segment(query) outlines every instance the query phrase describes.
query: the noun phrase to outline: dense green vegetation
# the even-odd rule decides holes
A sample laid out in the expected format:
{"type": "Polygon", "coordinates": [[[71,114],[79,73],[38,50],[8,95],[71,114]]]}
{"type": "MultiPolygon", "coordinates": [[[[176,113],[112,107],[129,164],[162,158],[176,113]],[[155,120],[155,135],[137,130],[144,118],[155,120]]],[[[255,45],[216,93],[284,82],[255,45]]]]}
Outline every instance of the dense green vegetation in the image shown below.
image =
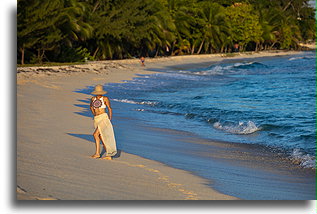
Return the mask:
{"type": "Polygon", "coordinates": [[[40,0],[18,0],[17,27],[18,45],[18,63],[71,62],[90,60],[117,59],[145,56],[162,56],[188,54],[215,53],[231,53],[234,45],[239,44],[240,51],[253,51],[273,49],[299,49],[298,42],[315,41],[315,9],[310,7],[307,0],[40,0]]]}

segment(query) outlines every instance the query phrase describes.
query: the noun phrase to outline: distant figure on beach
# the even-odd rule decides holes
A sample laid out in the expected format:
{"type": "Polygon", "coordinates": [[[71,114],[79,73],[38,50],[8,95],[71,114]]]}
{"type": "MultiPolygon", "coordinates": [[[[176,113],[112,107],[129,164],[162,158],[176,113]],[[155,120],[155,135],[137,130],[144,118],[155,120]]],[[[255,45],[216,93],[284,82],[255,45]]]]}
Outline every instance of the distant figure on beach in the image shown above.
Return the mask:
{"type": "Polygon", "coordinates": [[[239,52],[239,44],[235,43],[233,48],[233,52],[239,52]]]}
{"type": "Polygon", "coordinates": [[[144,66],[145,66],[144,61],[145,63],[145,58],[143,56],[139,59],[141,60],[141,65],[144,66]]]}
{"type": "Polygon", "coordinates": [[[102,142],[103,146],[106,151],[106,156],[101,159],[112,160],[112,156],[116,155],[117,151],[116,145],[113,128],[110,120],[112,119],[112,109],[108,97],[102,95],[108,93],[103,90],[103,85],[97,85],[92,93],[97,96],[92,97],[90,104],[90,109],[94,117],[94,126],[95,130],[93,134],[95,141],[96,146],[96,150],[95,154],[90,157],[95,158],[100,158],[100,139],[102,142]],[[108,108],[108,115],[106,112],[106,108],[108,108]]]}

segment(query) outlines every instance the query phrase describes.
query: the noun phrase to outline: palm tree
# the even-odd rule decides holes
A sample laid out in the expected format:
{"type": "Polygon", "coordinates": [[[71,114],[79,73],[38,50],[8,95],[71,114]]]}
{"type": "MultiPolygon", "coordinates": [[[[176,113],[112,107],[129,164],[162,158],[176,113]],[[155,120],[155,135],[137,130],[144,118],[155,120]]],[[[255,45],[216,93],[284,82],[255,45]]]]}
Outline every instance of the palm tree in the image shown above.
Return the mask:
{"type": "Polygon", "coordinates": [[[270,37],[274,39],[271,40],[271,47],[269,48],[273,48],[274,46],[278,46],[278,48],[287,49],[291,47],[296,48],[298,47],[298,43],[301,39],[300,31],[298,26],[296,22],[296,16],[295,18],[291,12],[290,14],[281,8],[279,9],[271,10],[267,15],[266,19],[268,20],[268,24],[270,27],[270,37]]]}
{"type": "Polygon", "coordinates": [[[291,0],[283,1],[285,0],[269,1],[259,1],[253,0],[252,3],[259,12],[260,16],[260,22],[263,30],[262,39],[263,45],[266,50],[269,45],[271,48],[275,46],[285,48],[294,47],[298,47],[297,42],[302,39],[306,40],[306,38],[314,38],[315,34],[315,28],[314,30],[315,22],[315,13],[313,8],[309,7],[307,0],[291,0]]]}
{"type": "Polygon", "coordinates": [[[301,40],[301,37],[299,27],[294,22],[293,17],[289,16],[281,20],[281,24],[279,30],[278,42],[280,46],[281,49],[289,49],[290,47],[293,48],[297,49],[298,48],[298,44],[301,40]]]}
{"type": "Polygon", "coordinates": [[[262,30],[260,49],[266,49],[273,44],[277,43],[277,29],[280,17],[279,18],[279,13],[278,9],[274,8],[266,9],[268,8],[262,8],[258,10],[259,12],[259,22],[261,26],[262,30]]]}
{"type": "Polygon", "coordinates": [[[168,12],[166,7],[164,5],[153,2],[151,6],[151,14],[148,18],[146,25],[147,25],[146,33],[143,36],[142,43],[147,50],[152,51],[156,48],[156,57],[160,52],[164,54],[167,48],[170,51],[172,42],[175,40],[175,35],[176,27],[173,21],[171,16],[168,12]]]}
{"type": "Polygon", "coordinates": [[[198,6],[196,0],[168,0],[168,6],[169,12],[176,27],[176,29],[174,32],[175,36],[175,40],[174,40],[172,45],[171,50],[172,55],[178,54],[189,53],[189,52],[193,53],[196,44],[197,36],[199,36],[199,32],[195,31],[197,23],[196,17],[197,17],[198,6]]]}
{"type": "Polygon", "coordinates": [[[201,52],[204,44],[205,46],[205,51],[208,51],[209,47],[211,51],[219,51],[224,48],[223,43],[229,43],[228,39],[230,34],[230,30],[227,20],[226,22],[225,9],[221,5],[207,1],[204,1],[199,3],[201,10],[199,14],[199,23],[201,26],[202,34],[202,38],[197,54],[201,52]]]}
{"type": "Polygon", "coordinates": [[[57,28],[55,24],[59,21],[61,17],[59,13],[62,8],[59,0],[49,1],[34,1],[18,0],[18,47],[21,52],[22,57],[21,60],[21,64],[24,64],[24,57],[25,49],[30,48],[36,48],[38,55],[37,53],[38,62],[41,62],[45,51],[55,47],[56,44],[63,39],[62,32],[57,28]]]}
{"type": "Polygon", "coordinates": [[[69,0],[67,1],[65,0],[64,7],[60,12],[61,14],[61,19],[59,24],[58,22],[59,28],[61,28],[68,36],[65,38],[69,41],[66,41],[70,43],[73,41],[84,41],[92,37],[94,28],[88,22],[88,9],[89,5],[83,2],[79,2],[75,0],[69,0]]]}
{"type": "Polygon", "coordinates": [[[24,54],[25,48],[35,48],[37,51],[37,61],[41,63],[46,51],[55,49],[61,45],[62,41],[71,46],[73,41],[84,40],[92,36],[92,28],[83,18],[85,11],[84,5],[74,0],[56,0],[34,1],[18,0],[18,46],[22,54],[21,64],[24,64],[24,54]]]}

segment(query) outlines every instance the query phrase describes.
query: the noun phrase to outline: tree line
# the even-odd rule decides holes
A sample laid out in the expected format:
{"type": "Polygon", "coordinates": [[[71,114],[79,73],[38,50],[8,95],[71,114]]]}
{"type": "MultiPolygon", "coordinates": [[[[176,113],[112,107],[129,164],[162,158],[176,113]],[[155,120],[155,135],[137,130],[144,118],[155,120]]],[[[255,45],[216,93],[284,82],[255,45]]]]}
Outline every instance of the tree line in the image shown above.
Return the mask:
{"type": "Polygon", "coordinates": [[[228,53],[233,51],[233,47],[238,45],[240,51],[255,51],[277,49],[299,49],[299,42],[315,41],[315,9],[308,4],[308,0],[40,0],[18,0],[17,9],[17,58],[19,64],[30,63],[57,62],[75,62],[89,60],[119,59],[145,56],[149,57],[189,54],[228,53]]]}

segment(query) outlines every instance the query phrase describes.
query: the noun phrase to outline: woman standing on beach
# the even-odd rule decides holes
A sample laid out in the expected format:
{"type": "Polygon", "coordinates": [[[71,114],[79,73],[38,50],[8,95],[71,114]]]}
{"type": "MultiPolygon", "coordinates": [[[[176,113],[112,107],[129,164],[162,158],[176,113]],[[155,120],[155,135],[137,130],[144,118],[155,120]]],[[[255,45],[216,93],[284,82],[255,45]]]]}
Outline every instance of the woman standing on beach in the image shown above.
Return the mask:
{"type": "Polygon", "coordinates": [[[108,93],[103,90],[103,85],[97,85],[92,93],[97,96],[92,97],[90,104],[90,109],[94,117],[94,124],[95,130],[93,134],[95,140],[96,146],[96,150],[95,154],[90,157],[95,158],[100,158],[100,140],[101,140],[106,151],[106,156],[101,159],[111,160],[112,158],[117,152],[115,139],[112,125],[110,120],[112,119],[112,109],[108,97],[102,95],[108,93]],[[108,108],[108,115],[106,112],[106,108],[108,108]]]}

